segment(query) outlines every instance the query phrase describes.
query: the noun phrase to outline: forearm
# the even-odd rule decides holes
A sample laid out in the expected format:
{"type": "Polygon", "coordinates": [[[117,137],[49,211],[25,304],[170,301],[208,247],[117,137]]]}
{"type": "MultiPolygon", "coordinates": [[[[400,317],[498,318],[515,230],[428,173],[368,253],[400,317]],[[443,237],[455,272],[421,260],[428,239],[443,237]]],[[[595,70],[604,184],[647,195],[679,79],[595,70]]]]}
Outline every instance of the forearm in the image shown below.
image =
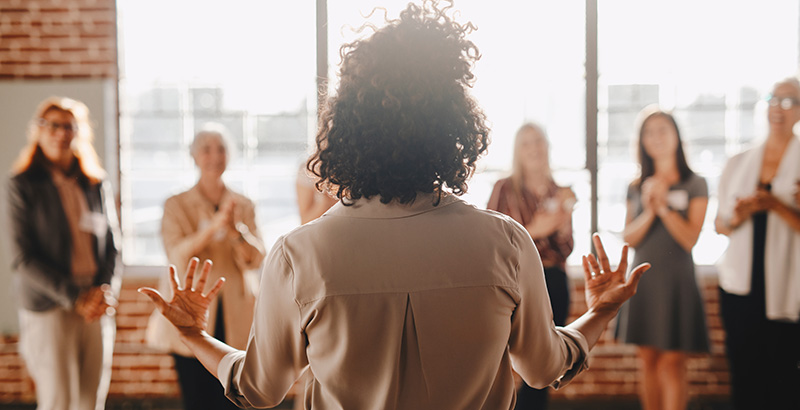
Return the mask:
{"type": "Polygon", "coordinates": [[[674,240],[689,253],[696,243],[699,236],[702,225],[698,226],[691,224],[691,222],[685,219],[678,213],[671,210],[667,209],[660,212],[659,217],[667,230],[674,240]]]}
{"type": "Polygon", "coordinates": [[[608,310],[598,310],[590,309],[577,319],[565,327],[578,331],[583,334],[586,339],[590,349],[594,347],[607,327],[608,323],[616,316],[618,309],[608,310]]]}
{"type": "Polygon", "coordinates": [[[214,377],[218,377],[218,368],[221,361],[226,355],[238,350],[210,336],[206,331],[196,333],[185,333],[181,332],[181,341],[191,350],[194,355],[214,377]]]}
{"type": "Polygon", "coordinates": [[[170,260],[176,259],[183,263],[190,258],[199,254],[208,246],[215,232],[215,231],[210,225],[204,229],[172,242],[173,246],[170,246],[165,243],[168,253],[172,253],[179,256],[176,258],[170,257],[170,260]]]}
{"type": "Polygon", "coordinates": [[[645,209],[641,214],[626,224],[623,234],[624,241],[633,247],[638,246],[647,234],[655,218],[655,213],[649,209],[645,209]]]}
{"type": "Polygon", "coordinates": [[[779,201],[775,201],[778,203],[773,207],[773,210],[790,228],[796,232],[800,232],[800,211],[794,209],[790,207],[779,201]]]}

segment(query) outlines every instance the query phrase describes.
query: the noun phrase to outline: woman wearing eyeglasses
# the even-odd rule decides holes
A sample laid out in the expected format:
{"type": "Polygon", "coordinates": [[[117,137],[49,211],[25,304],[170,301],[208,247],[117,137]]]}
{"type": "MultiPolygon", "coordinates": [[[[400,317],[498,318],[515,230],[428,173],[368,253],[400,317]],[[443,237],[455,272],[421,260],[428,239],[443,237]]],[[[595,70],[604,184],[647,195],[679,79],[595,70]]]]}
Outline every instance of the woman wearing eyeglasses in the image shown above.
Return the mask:
{"type": "Polygon", "coordinates": [[[726,334],[726,349],[731,375],[731,386],[734,409],[800,409],[800,273],[800,212],[795,194],[797,182],[800,178],[800,143],[792,130],[800,118],[800,82],[793,76],[776,84],[769,99],[768,117],[769,131],[764,143],[730,158],[722,174],[719,185],[719,206],[715,224],[718,232],[729,237],[729,245],[718,266],[719,274],[721,313],[726,334]]]}
{"type": "Polygon", "coordinates": [[[10,219],[13,232],[15,283],[20,304],[20,353],[35,383],[38,409],[103,409],[110,381],[111,359],[115,329],[110,308],[117,303],[110,285],[115,274],[117,251],[115,240],[117,222],[112,193],[104,181],[105,175],[92,144],[92,131],[89,125],[87,106],[70,98],[52,97],[40,103],[29,125],[28,136],[29,142],[17,158],[9,185],[10,219]]]}

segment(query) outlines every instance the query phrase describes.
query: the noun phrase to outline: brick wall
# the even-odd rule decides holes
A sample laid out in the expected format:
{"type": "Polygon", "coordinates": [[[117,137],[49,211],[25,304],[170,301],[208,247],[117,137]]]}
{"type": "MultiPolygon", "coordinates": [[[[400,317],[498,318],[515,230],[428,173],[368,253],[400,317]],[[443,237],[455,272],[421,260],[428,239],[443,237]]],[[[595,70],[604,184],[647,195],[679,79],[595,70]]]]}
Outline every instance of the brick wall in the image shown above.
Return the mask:
{"type": "Polygon", "coordinates": [[[98,78],[115,78],[117,71],[116,24],[116,0],[0,0],[0,79],[98,78]]]}
{"type": "MultiPolygon", "coordinates": [[[[553,393],[553,398],[576,399],[596,398],[601,399],[623,398],[636,399],[639,378],[637,372],[636,346],[619,344],[613,338],[616,323],[612,322],[592,352],[590,362],[590,369],[576,378],[566,387],[553,393]]],[[[729,395],[729,377],[724,348],[724,332],[719,314],[717,277],[709,275],[700,277],[699,282],[704,300],[711,344],[711,355],[691,355],[688,363],[689,391],[690,399],[714,399],[729,395]]],[[[583,282],[573,279],[572,301],[569,322],[575,319],[586,310],[583,282]]]]}
{"type": "MultiPolygon", "coordinates": [[[[153,308],[149,301],[136,292],[137,288],[144,285],[154,286],[154,281],[125,280],[121,294],[117,320],[117,333],[109,400],[128,398],[177,398],[179,393],[171,358],[164,354],[153,351],[144,346],[144,332],[148,317],[153,308]]],[[[635,399],[638,381],[635,347],[619,344],[612,340],[613,322],[593,351],[589,370],[575,379],[570,385],[554,393],[554,399],[575,400],[604,400],[635,399]]],[[[690,396],[693,400],[704,400],[729,395],[728,376],[723,347],[724,335],[718,314],[717,277],[707,276],[701,279],[701,286],[706,304],[706,309],[712,343],[712,355],[693,356],[689,362],[690,396]]],[[[0,402],[32,402],[34,398],[33,384],[27,376],[23,363],[17,355],[16,337],[6,337],[0,339],[0,402]]],[[[585,310],[582,282],[574,280],[570,321],[585,310]]]]}

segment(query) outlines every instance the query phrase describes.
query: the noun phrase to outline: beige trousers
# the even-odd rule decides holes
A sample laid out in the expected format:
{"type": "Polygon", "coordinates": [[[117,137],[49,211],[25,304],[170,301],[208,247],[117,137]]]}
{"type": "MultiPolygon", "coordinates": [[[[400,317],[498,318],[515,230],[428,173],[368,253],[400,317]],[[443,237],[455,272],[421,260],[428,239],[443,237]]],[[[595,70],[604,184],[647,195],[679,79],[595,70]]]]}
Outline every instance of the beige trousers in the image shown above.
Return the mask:
{"type": "Polygon", "coordinates": [[[86,323],[83,318],[72,311],[57,308],[43,312],[35,312],[22,309],[19,312],[20,328],[19,351],[36,386],[37,410],[100,410],[104,409],[111,376],[111,363],[115,333],[114,317],[104,316],[98,321],[86,323]]]}

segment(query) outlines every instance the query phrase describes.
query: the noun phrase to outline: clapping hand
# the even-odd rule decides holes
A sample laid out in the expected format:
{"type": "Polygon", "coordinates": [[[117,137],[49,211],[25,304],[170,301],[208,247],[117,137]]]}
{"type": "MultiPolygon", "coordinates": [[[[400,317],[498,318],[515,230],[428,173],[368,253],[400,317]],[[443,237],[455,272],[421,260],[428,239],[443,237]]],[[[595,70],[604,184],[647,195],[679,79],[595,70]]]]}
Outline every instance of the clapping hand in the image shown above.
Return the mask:
{"type": "Polygon", "coordinates": [[[80,294],[75,303],[75,310],[88,324],[99,319],[105,314],[113,315],[115,311],[114,309],[117,305],[117,301],[108,283],[90,288],[80,294]]]}
{"type": "Polygon", "coordinates": [[[174,264],[169,266],[171,287],[173,294],[173,299],[167,303],[157,290],[147,287],[138,289],[138,291],[150,297],[164,317],[168,319],[182,334],[196,334],[206,331],[208,320],[208,308],[211,302],[223,286],[225,279],[220,277],[206,295],[202,293],[212,266],[212,261],[206,260],[203,265],[196,282],[194,277],[199,267],[199,258],[191,258],[186,271],[185,285],[181,287],[174,264]]]}
{"type": "Polygon", "coordinates": [[[623,247],[620,261],[616,270],[612,270],[607,256],[599,236],[596,232],[592,238],[597,254],[597,258],[592,254],[582,257],[582,262],[585,275],[585,295],[588,307],[597,311],[609,311],[616,312],[622,304],[635,294],[638,283],[644,272],[650,268],[650,263],[644,263],[633,269],[630,276],[626,279],[628,248],[627,243],[623,247]]]}

